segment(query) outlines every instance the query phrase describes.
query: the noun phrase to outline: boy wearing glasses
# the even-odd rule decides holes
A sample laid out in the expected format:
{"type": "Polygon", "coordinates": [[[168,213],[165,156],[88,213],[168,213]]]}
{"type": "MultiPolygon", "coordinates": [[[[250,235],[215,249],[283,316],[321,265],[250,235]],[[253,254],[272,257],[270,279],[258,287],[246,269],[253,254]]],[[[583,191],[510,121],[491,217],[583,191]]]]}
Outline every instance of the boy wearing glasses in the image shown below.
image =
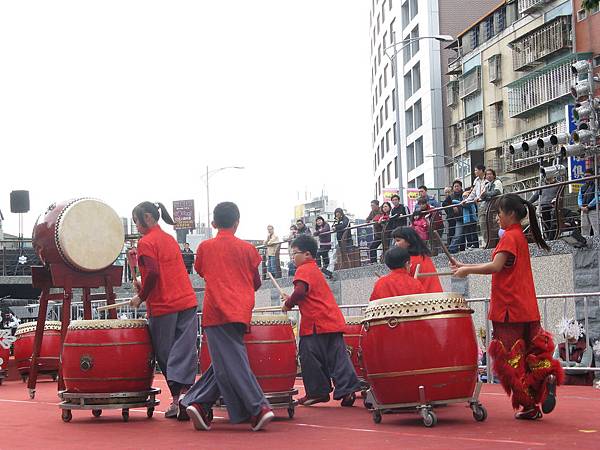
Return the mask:
{"type": "Polygon", "coordinates": [[[300,235],[291,244],[292,256],[297,269],[294,279],[294,291],[291,296],[284,294],[282,309],[285,313],[297,305],[301,312],[299,354],[306,395],[299,400],[299,404],[308,406],[329,401],[333,383],[333,398],[341,401],[342,406],[352,406],[356,398],[355,392],[360,390],[360,384],[353,367],[343,339],[343,332],[345,328],[345,320],[330,288],[316,262],[318,245],[315,239],[307,235],[300,235]]]}

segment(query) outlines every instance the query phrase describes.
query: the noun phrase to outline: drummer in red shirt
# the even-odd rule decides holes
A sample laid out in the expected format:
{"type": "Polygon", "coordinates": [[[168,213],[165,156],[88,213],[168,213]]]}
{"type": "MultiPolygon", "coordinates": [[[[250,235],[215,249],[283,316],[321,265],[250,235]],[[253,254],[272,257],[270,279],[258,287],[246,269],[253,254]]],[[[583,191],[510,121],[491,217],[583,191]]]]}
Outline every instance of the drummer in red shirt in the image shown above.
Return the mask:
{"type": "MultiPolygon", "coordinates": [[[[414,229],[410,227],[399,227],[394,230],[392,234],[396,246],[407,249],[411,256],[410,261],[410,269],[409,274],[414,277],[417,266],[420,266],[419,273],[438,273],[431,258],[431,253],[422,239],[418,235],[414,229]]],[[[435,276],[422,277],[418,278],[424,289],[424,293],[443,292],[439,278],[436,274],[435,276]]]]}
{"type": "Polygon", "coordinates": [[[294,291],[291,296],[283,295],[285,301],[282,307],[283,312],[290,311],[295,305],[299,306],[301,317],[300,325],[299,356],[306,395],[299,400],[299,404],[307,406],[330,401],[331,383],[333,379],[333,398],[341,401],[341,406],[352,406],[356,398],[355,392],[360,390],[361,386],[346,349],[343,336],[346,325],[345,320],[331,290],[315,260],[318,248],[316,240],[310,236],[300,235],[291,244],[292,255],[297,268],[294,280],[294,291]]]}
{"type": "Polygon", "coordinates": [[[196,253],[195,270],[206,282],[203,305],[202,326],[207,338],[212,364],[181,401],[197,430],[209,430],[212,419],[212,405],[222,396],[226,406],[230,422],[235,423],[250,421],[252,431],[263,429],[275,416],[250,367],[246,347],[243,341],[244,334],[249,330],[255,299],[255,291],[262,285],[258,269],[262,260],[255,247],[235,236],[240,218],[239,208],[233,202],[224,202],[215,206],[213,227],[218,229],[217,237],[200,243],[196,253]]]}
{"type": "Polygon", "coordinates": [[[556,403],[556,386],[564,377],[559,361],[553,359],[554,345],[551,334],[543,330],[540,324],[540,316],[531,268],[529,247],[520,222],[529,214],[532,235],[540,248],[550,250],[542,236],[536,217],[535,207],[515,194],[505,194],[498,202],[498,222],[504,232],[492,255],[492,262],[484,264],[466,264],[456,263],[452,267],[455,276],[464,277],[470,274],[492,274],[489,318],[493,325],[493,338],[489,348],[489,354],[494,362],[494,369],[507,393],[512,396],[512,404],[515,409],[521,408],[514,418],[530,420],[541,419],[543,414],[551,413],[556,403]]]}
{"type": "Polygon", "coordinates": [[[425,293],[423,286],[419,281],[409,274],[410,266],[410,255],[408,250],[395,246],[385,252],[384,259],[385,263],[392,272],[379,278],[376,282],[369,300],[371,301],[384,298],[407,295],[425,293]]]}
{"type": "Polygon", "coordinates": [[[130,301],[131,306],[138,308],[142,302],[146,303],[149,329],[157,362],[167,381],[173,400],[164,417],[186,419],[180,413],[178,406],[180,398],[185,390],[194,383],[197,367],[196,341],[197,337],[197,299],[183,261],[179,246],[173,237],[161,229],[157,222],[161,217],[168,224],[173,225],[173,220],[162,203],[142,202],[134,208],[132,215],[138,230],[143,236],[138,243],[137,250],[141,281],[135,280],[134,287],[138,293],[130,301]]]}

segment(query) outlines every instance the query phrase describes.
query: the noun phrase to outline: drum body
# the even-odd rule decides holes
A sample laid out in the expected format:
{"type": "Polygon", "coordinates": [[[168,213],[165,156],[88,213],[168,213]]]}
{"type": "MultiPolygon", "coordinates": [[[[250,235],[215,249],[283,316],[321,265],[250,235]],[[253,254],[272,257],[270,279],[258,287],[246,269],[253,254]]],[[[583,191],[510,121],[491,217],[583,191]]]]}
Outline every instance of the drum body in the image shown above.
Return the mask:
{"type": "Polygon", "coordinates": [[[7,370],[10,356],[10,350],[6,349],[1,346],[0,347],[0,372],[7,370]]]}
{"type": "Polygon", "coordinates": [[[112,264],[122,251],[124,242],[124,232],[121,220],[116,212],[109,206],[100,200],[84,198],[65,201],[51,205],[46,212],[39,217],[34,227],[32,235],[32,244],[42,262],[46,265],[60,263],[79,271],[92,272],[104,269],[112,264]]]}
{"type": "Polygon", "coordinates": [[[357,375],[359,379],[364,380],[365,376],[361,361],[362,357],[359,342],[362,326],[361,322],[364,317],[346,317],[346,325],[343,336],[347,351],[349,355],[357,375]]]}
{"type": "Polygon", "coordinates": [[[142,392],[150,390],[153,380],[155,363],[152,345],[146,320],[84,320],[70,322],[63,348],[62,361],[63,378],[68,392],[90,393],[142,392]]]}
{"type": "Polygon", "coordinates": [[[458,399],[467,399],[472,397],[477,380],[477,344],[470,311],[462,295],[450,293],[430,293],[383,299],[371,302],[365,313],[360,341],[365,372],[375,398],[380,405],[399,405],[420,404],[419,387],[423,385],[426,403],[458,399]]]}
{"type": "MultiPolygon", "coordinates": [[[[61,343],[61,322],[55,321],[46,321],[45,324],[41,349],[38,357],[39,373],[53,373],[58,372],[61,343]]],[[[14,344],[14,355],[19,373],[23,376],[27,375],[30,370],[31,358],[33,351],[37,322],[29,322],[18,325],[15,335],[17,339],[14,344]]]]}
{"type": "MultiPolygon", "coordinates": [[[[244,335],[244,342],[247,350],[250,366],[261,388],[265,394],[291,391],[293,389],[297,371],[296,348],[296,343],[292,328],[291,321],[285,316],[253,316],[251,324],[251,332],[244,335]]],[[[200,365],[202,373],[207,370],[211,362],[207,341],[203,333],[200,352],[200,365]]]]}

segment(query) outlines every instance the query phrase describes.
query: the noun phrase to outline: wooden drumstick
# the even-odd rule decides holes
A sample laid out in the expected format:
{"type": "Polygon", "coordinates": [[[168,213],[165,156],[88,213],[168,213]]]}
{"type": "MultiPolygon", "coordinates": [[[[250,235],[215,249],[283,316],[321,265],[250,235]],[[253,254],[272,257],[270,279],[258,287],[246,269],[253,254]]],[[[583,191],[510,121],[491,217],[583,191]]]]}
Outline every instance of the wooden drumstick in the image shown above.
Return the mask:
{"type": "Polygon", "coordinates": [[[414,277],[415,279],[419,277],[420,269],[421,265],[419,264],[417,264],[415,271],[414,277]]]}
{"type": "Polygon", "coordinates": [[[281,298],[284,298],[284,295],[285,293],[275,279],[271,273],[267,271],[267,274],[270,279],[276,288],[279,292],[281,298]]]}
{"type": "Polygon", "coordinates": [[[457,262],[455,258],[450,253],[436,230],[434,230],[433,233],[434,236],[438,241],[442,249],[442,250],[448,258],[451,264],[456,265],[457,265],[457,262]]]}
{"type": "Polygon", "coordinates": [[[97,310],[99,312],[105,311],[129,305],[131,299],[127,299],[127,301],[118,302],[111,305],[107,305],[98,307],[97,310]]]}
{"type": "Polygon", "coordinates": [[[270,307],[265,307],[257,308],[253,309],[253,313],[259,312],[257,313],[264,312],[280,312],[282,311],[281,306],[274,306],[270,307]]]}
{"type": "Polygon", "coordinates": [[[438,276],[452,276],[453,274],[453,272],[449,271],[447,272],[437,272],[425,273],[415,274],[415,278],[427,277],[438,276]]]}

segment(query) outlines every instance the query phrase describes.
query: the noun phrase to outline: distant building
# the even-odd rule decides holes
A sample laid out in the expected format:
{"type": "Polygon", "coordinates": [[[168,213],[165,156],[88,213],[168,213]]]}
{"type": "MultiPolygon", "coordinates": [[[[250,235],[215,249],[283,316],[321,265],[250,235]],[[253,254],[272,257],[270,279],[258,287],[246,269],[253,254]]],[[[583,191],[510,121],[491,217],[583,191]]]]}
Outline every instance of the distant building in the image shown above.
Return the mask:
{"type": "MultiPolygon", "coordinates": [[[[295,206],[293,223],[300,219],[314,231],[315,227],[316,217],[321,216],[329,223],[333,222],[335,218],[334,213],[335,209],[338,207],[338,203],[334,200],[329,200],[328,196],[323,196],[317,197],[310,201],[305,203],[299,204],[295,206]]],[[[354,218],[352,214],[345,212],[346,216],[353,222],[354,218]]]]}

